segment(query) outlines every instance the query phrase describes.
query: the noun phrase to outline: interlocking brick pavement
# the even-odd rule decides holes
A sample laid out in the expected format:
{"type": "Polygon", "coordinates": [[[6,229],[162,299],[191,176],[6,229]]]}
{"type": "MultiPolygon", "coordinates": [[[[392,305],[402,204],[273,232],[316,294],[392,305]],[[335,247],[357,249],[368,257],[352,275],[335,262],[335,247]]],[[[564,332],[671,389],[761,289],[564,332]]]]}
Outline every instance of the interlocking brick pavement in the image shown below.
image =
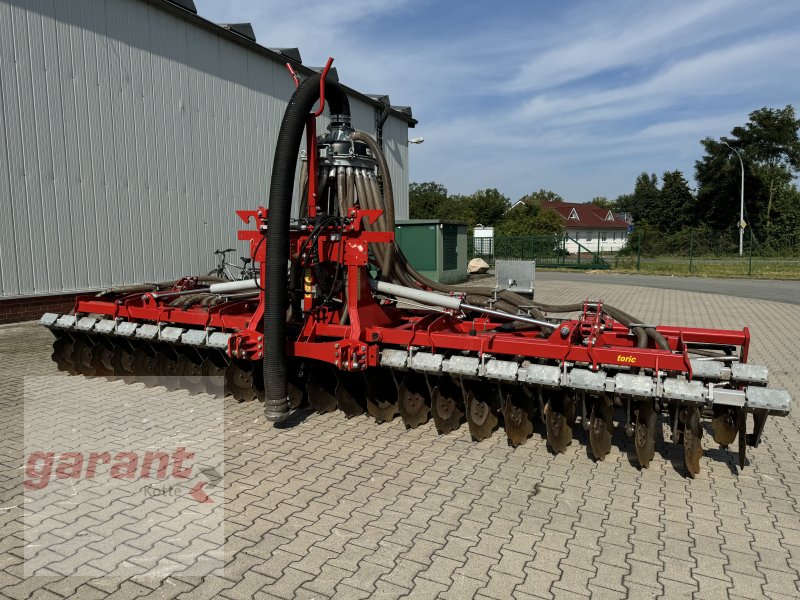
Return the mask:
{"type": "MultiPolygon", "coordinates": [[[[604,462],[594,463],[587,452],[585,434],[576,427],[576,440],[563,455],[549,455],[540,425],[525,446],[510,449],[501,431],[486,442],[472,443],[465,426],[448,436],[438,436],[432,424],[406,431],[398,421],[377,425],[365,416],[346,420],[341,414],[311,415],[293,427],[275,428],[264,422],[259,404],[225,401],[225,545],[221,551],[205,540],[209,557],[219,553],[226,565],[219,575],[188,577],[178,572],[163,580],[151,577],[101,578],[49,576],[23,577],[22,396],[24,376],[59,375],[50,360],[51,333],[30,323],[0,327],[0,596],[10,598],[359,598],[440,597],[444,598],[663,597],[797,598],[800,593],[800,413],[768,421],[761,447],[749,451],[749,465],[739,474],[735,455],[715,448],[707,435],[701,475],[693,481],[684,477],[682,449],[660,441],[651,468],[639,471],[628,457],[631,443],[617,430],[612,451],[604,462]]],[[[536,291],[540,301],[559,302],[567,298],[602,298],[648,322],[713,327],[752,328],[752,360],[770,366],[771,385],[786,388],[800,400],[800,378],[797,373],[800,307],[724,296],[593,283],[545,282],[536,291]]],[[[114,561],[136,556],[147,542],[148,526],[134,506],[116,515],[112,498],[99,500],[80,517],[97,528],[114,527],[119,537],[94,543],[52,537],[62,555],[81,545],[114,561]]],[[[164,402],[190,408],[194,397],[182,392],[164,392],[164,402]]],[[[102,381],[103,386],[125,385],[102,381]]]]}

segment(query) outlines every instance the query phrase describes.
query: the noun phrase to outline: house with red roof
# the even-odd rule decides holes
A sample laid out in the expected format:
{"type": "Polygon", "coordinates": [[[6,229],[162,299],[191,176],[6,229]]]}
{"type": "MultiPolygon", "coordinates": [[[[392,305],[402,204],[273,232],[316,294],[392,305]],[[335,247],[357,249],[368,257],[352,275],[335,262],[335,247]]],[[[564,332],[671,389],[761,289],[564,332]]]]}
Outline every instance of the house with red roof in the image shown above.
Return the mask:
{"type": "Polygon", "coordinates": [[[607,209],[592,204],[563,202],[542,202],[542,208],[554,210],[562,217],[568,238],[566,248],[571,253],[576,253],[579,249],[578,243],[583,247],[581,250],[608,252],[621,250],[627,243],[629,221],[625,216],[607,209]]]}

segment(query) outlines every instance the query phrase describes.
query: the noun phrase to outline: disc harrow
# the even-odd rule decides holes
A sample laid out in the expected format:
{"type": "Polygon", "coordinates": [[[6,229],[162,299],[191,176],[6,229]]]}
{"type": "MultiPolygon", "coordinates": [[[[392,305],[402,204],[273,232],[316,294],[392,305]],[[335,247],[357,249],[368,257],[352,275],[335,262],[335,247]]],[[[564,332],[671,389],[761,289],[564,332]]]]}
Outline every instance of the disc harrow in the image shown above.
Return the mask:
{"type": "Polygon", "coordinates": [[[280,423],[306,406],[320,414],[339,410],[348,418],[372,418],[380,424],[398,419],[406,428],[431,427],[442,434],[468,435],[478,442],[504,433],[510,446],[518,447],[540,434],[554,453],[564,453],[575,439],[585,438],[596,461],[612,457],[617,427],[643,469],[652,464],[663,426],[672,431],[664,440],[682,445],[687,474],[693,477],[700,473],[703,454],[703,421],[710,421],[714,443],[738,450],[740,467],[744,467],[746,447],[758,447],[768,415],[787,416],[792,402],[787,391],[768,387],[767,367],[748,363],[750,330],[720,330],[651,325],[595,298],[560,306],[546,305],[503,289],[442,285],[423,276],[410,265],[394,241],[393,182],[380,146],[371,136],[351,129],[347,97],[337,83],[326,79],[328,68],[300,83],[283,120],[272,172],[269,206],[236,211],[244,226],[237,237],[248,246],[259,277],[238,282],[192,276],[164,283],[128,285],[78,297],[71,314],[45,314],[40,322],[54,333],[52,358],[60,372],[229,396],[237,402],[263,401],[266,420],[280,423]],[[292,222],[292,199],[297,155],[286,149],[298,147],[305,132],[306,146],[300,176],[298,218],[292,222]],[[328,129],[318,137],[313,111],[318,100],[331,111],[328,129]]]}

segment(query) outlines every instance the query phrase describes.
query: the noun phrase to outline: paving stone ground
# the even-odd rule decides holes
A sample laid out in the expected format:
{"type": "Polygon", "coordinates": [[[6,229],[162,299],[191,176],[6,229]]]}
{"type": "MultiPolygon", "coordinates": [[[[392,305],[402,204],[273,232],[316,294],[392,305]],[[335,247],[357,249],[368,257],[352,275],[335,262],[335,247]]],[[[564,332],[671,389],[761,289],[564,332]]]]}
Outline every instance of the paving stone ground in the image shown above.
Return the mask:
{"type": "MultiPolygon", "coordinates": [[[[749,465],[739,473],[735,455],[713,447],[708,435],[699,478],[685,479],[681,448],[660,441],[651,468],[639,471],[628,456],[632,444],[618,431],[610,457],[595,464],[587,451],[585,435],[576,428],[577,439],[562,456],[548,453],[540,424],[528,444],[512,450],[501,433],[481,443],[472,443],[465,427],[447,436],[438,436],[432,424],[406,431],[398,421],[377,425],[365,416],[346,420],[341,414],[313,415],[287,429],[265,424],[259,404],[225,401],[225,466],[224,569],[215,575],[191,578],[178,570],[168,577],[24,577],[22,414],[23,377],[55,375],[53,394],[69,382],[50,362],[51,333],[32,323],[0,327],[0,595],[5,598],[328,598],[569,598],[594,595],[598,597],[797,598],[800,594],[800,429],[797,415],[768,421],[761,447],[749,453],[749,465]]],[[[550,302],[600,297],[648,322],[730,328],[752,328],[752,361],[769,365],[772,386],[788,388],[799,399],[800,306],[706,294],[600,284],[546,282],[539,285],[536,298],[550,302]]],[[[88,527],[119,531],[100,553],[135,559],[148,543],[148,519],[122,519],[114,511],[95,506],[82,515],[88,527]]],[[[120,381],[87,380],[87,390],[99,385],[113,398],[137,392],[120,381]]],[[[193,395],[163,391],[165,410],[191,410],[193,395]]]]}

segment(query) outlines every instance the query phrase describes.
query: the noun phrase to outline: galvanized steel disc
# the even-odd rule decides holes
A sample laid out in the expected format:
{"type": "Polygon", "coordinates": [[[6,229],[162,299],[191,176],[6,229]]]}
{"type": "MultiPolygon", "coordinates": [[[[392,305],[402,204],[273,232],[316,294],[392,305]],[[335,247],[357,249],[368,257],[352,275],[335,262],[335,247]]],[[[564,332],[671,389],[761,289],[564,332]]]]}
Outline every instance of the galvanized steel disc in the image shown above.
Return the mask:
{"type": "Polygon", "coordinates": [[[379,423],[390,421],[399,413],[397,387],[391,373],[384,369],[368,369],[365,374],[366,380],[366,392],[367,412],[379,423]]]}
{"type": "Polygon", "coordinates": [[[735,441],[739,428],[739,422],[742,410],[737,407],[715,407],[715,417],[711,420],[714,441],[721,446],[726,447],[735,441]]]}
{"type": "Polygon", "coordinates": [[[463,399],[461,390],[451,382],[443,379],[432,391],[432,399],[431,410],[436,428],[440,433],[447,434],[459,427],[464,417],[464,413],[461,409],[463,406],[463,399]]]}
{"type": "Polygon", "coordinates": [[[255,388],[252,369],[252,364],[242,361],[236,361],[229,364],[225,372],[225,387],[226,393],[231,395],[236,400],[242,402],[254,400],[257,396],[257,392],[255,388]]]}
{"type": "Polygon", "coordinates": [[[351,418],[363,414],[365,409],[362,403],[365,403],[365,383],[361,373],[348,373],[344,372],[340,374],[336,391],[337,407],[344,413],[347,418],[351,418]]]}
{"type": "Polygon", "coordinates": [[[573,434],[572,427],[575,417],[574,400],[568,397],[565,392],[554,392],[550,394],[550,398],[545,407],[545,421],[548,441],[554,452],[559,453],[563,452],[571,443],[573,434]]]}
{"type": "Polygon", "coordinates": [[[532,434],[533,430],[532,413],[533,415],[533,404],[532,400],[519,393],[516,394],[512,393],[506,396],[503,414],[504,418],[504,427],[510,444],[515,447],[525,443],[532,434]]]}
{"type": "Polygon", "coordinates": [[[655,451],[655,440],[657,420],[657,415],[654,410],[652,401],[648,400],[639,403],[636,413],[636,418],[634,436],[634,442],[635,450],[639,463],[642,468],[647,468],[654,457],[655,451]]]}
{"type": "Polygon", "coordinates": [[[53,344],[53,351],[51,358],[56,364],[58,370],[64,372],[71,374],[76,374],[78,373],[72,360],[72,356],[74,351],[74,347],[71,339],[66,337],[58,337],[53,344]]]}
{"type": "Polygon", "coordinates": [[[338,406],[338,401],[335,394],[336,382],[332,370],[328,369],[326,364],[311,370],[307,377],[306,384],[306,389],[310,406],[318,413],[325,413],[335,411],[338,406]]]}
{"type": "Polygon", "coordinates": [[[91,376],[95,375],[95,371],[92,359],[92,347],[85,339],[76,339],[73,345],[73,350],[70,359],[77,372],[87,376],[91,376]]]}
{"type": "Polygon", "coordinates": [[[467,419],[471,435],[477,442],[491,437],[493,431],[498,425],[499,421],[493,410],[491,402],[496,394],[492,387],[478,384],[474,385],[470,383],[465,400],[467,419]],[[486,398],[487,395],[492,398],[486,398]]]}
{"type": "Polygon", "coordinates": [[[427,422],[429,415],[429,407],[424,394],[427,392],[424,378],[411,374],[410,373],[399,387],[398,394],[399,411],[402,419],[407,428],[415,428],[427,422]]]}
{"type": "Polygon", "coordinates": [[[700,420],[700,410],[696,407],[686,408],[686,413],[684,437],[685,463],[687,467],[690,477],[695,477],[700,471],[699,459],[703,456],[702,439],[703,432],[700,420]]]}
{"type": "Polygon", "coordinates": [[[127,348],[121,345],[117,344],[114,347],[111,362],[115,375],[123,377],[125,379],[131,378],[134,374],[133,357],[132,352],[127,348]]]}
{"type": "Polygon", "coordinates": [[[613,406],[610,399],[599,398],[594,401],[591,411],[589,429],[589,439],[594,457],[598,460],[603,460],[609,452],[611,448],[613,425],[613,406]]]}

